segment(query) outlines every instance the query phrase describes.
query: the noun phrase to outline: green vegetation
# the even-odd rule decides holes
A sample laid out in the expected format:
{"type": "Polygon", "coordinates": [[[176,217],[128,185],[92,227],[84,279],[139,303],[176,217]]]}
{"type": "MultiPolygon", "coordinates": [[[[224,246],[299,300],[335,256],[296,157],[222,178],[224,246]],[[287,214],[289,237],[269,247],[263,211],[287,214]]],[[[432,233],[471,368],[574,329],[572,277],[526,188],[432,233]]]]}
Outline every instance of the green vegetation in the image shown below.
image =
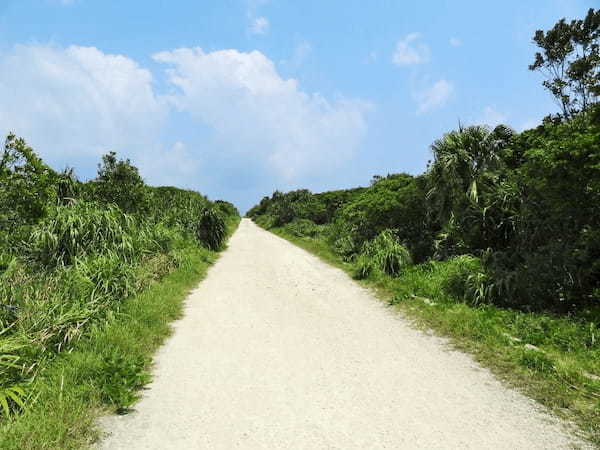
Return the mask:
{"type": "Polygon", "coordinates": [[[246,214],[258,223],[344,268],[353,276],[381,289],[383,296],[420,323],[452,338],[456,346],[470,351],[495,372],[557,412],[577,421],[593,440],[600,445],[600,237],[600,59],[599,55],[600,11],[590,10],[585,20],[559,24],[547,33],[538,30],[534,40],[542,47],[531,70],[563,64],[562,82],[554,78],[544,84],[564,107],[562,115],[547,117],[537,128],[518,133],[505,126],[469,126],[450,131],[431,145],[433,158],[424,174],[413,176],[404,173],[373,177],[370,187],[314,194],[305,189],[266,197],[246,214]],[[559,85],[570,90],[567,99],[565,92],[554,88],[559,85]],[[555,48],[559,40],[562,54],[555,48]]]}
{"type": "Polygon", "coordinates": [[[168,323],[178,316],[185,295],[204,273],[238,222],[239,214],[233,205],[222,201],[212,202],[199,193],[172,188],[147,186],[129,160],[118,160],[114,152],[103,156],[96,179],[84,183],[77,180],[72,168],[59,174],[46,165],[22,139],[9,134],[0,161],[0,448],[74,448],[89,442],[97,436],[93,423],[99,412],[107,410],[126,412],[137,398],[137,392],[149,379],[147,369],[153,352],[169,332],[168,323]]]}

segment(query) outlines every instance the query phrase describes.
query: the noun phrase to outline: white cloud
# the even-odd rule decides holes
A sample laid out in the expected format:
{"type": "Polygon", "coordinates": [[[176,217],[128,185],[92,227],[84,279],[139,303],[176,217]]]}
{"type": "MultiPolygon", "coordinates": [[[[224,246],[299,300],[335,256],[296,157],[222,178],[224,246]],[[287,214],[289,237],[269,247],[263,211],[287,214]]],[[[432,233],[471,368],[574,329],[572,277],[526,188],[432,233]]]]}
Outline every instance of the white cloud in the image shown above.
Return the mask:
{"type": "Polygon", "coordinates": [[[173,65],[169,72],[170,82],[179,88],[180,92],[172,97],[171,101],[182,111],[187,111],[197,120],[213,129],[221,143],[220,147],[230,154],[230,163],[242,167],[257,164],[280,179],[288,181],[317,172],[331,169],[344,163],[353,155],[367,128],[365,113],[368,108],[363,102],[344,99],[330,101],[318,94],[309,94],[300,90],[295,79],[281,79],[270,59],[258,51],[247,53],[231,50],[205,52],[198,48],[193,49],[185,48],[154,55],[155,60],[173,65]]]}
{"type": "Polygon", "coordinates": [[[462,45],[462,41],[459,38],[453,37],[449,40],[450,45],[454,47],[458,47],[462,45]]]}
{"type": "Polygon", "coordinates": [[[478,123],[482,123],[489,126],[493,128],[501,124],[506,124],[508,119],[507,115],[497,110],[491,106],[487,106],[483,109],[483,113],[481,117],[478,121],[478,123]]]}
{"type": "Polygon", "coordinates": [[[430,52],[428,46],[424,43],[420,42],[421,37],[421,33],[410,33],[404,38],[397,42],[395,51],[392,57],[392,62],[397,65],[410,65],[421,64],[429,61],[430,52]]]}
{"type": "Polygon", "coordinates": [[[200,187],[194,185],[199,171],[202,167],[201,161],[202,157],[199,151],[190,150],[186,144],[180,141],[176,141],[168,150],[157,149],[157,151],[140,155],[136,162],[139,166],[143,175],[150,176],[151,183],[157,185],[175,185],[179,187],[194,188],[198,189],[200,187]]]}
{"type": "Polygon", "coordinates": [[[0,130],[3,134],[10,130],[26,138],[39,153],[52,164],[59,167],[67,163],[94,168],[100,154],[109,149],[119,151],[126,150],[130,156],[150,151],[156,144],[160,130],[167,115],[166,104],[155,97],[152,86],[153,78],[150,72],[125,56],[106,54],[93,47],[71,46],[67,48],[39,45],[20,45],[0,55],[0,130]]]}
{"type": "Polygon", "coordinates": [[[151,72],[125,56],[107,54],[95,48],[73,46],[66,48],[48,45],[25,45],[0,53],[0,135],[12,131],[25,138],[46,162],[59,170],[66,165],[74,166],[81,177],[93,176],[101,154],[113,149],[122,157],[131,158],[149,183],[185,186],[211,195],[226,196],[250,202],[249,193],[260,195],[274,187],[287,189],[318,182],[325,173],[328,180],[347,176],[344,170],[354,157],[367,130],[367,116],[370,106],[361,101],[342,98],[330,98],[301,90],[296,80],[281,78],[271,60],[259,52],[242,53],[233,49],[206,53],[199,49],[182,49],[155,55],[168,75],[165,87],[172,95],[156,95],[151,72]],[[184,139],[177,135],[171,137],[174,132],[186,132],[184,139]]]}
{"type": "Polygon", "coordinates": [[[421,114],[444,106],[453,93],[454,91],[454,87],[452,83],[444,79],[441,79],[429,87],[423,90],[414,93],[413,96],[418,103],[417,114],[421,114]]]}
{"type": "Polygon", "coordinates": [[[250,32],[253,34],[264,34],[268,31],[270,24],[268,19],[264,17],[258,17],[253,20],[251,25],[250,28],[250,32]]]}

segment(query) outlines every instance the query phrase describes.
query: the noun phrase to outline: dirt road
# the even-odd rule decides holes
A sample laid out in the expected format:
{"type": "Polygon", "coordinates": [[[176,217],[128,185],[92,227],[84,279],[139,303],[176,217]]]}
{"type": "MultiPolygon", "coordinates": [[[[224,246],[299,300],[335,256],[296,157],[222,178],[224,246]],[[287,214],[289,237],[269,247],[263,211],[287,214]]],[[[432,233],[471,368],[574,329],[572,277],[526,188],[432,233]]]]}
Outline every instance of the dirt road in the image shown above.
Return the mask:
{"type": "Polygon", "coordinates": [[[502,386],[488,371],[478,367],[470,357],[448,349],[442,340],[416,330],[344,274],[289,243],[243,220],[224,254],[187,301],[184,318],[175,324],[175,334],[157,354],[154,380],[131,415],[107,418],[102,424],[110,436],[102,443],[106,449],[317,449],[416,448],[437,449],[546,449],[569,448],[571,439],[556,421],[543,413],[534,402],[502,386]]]}

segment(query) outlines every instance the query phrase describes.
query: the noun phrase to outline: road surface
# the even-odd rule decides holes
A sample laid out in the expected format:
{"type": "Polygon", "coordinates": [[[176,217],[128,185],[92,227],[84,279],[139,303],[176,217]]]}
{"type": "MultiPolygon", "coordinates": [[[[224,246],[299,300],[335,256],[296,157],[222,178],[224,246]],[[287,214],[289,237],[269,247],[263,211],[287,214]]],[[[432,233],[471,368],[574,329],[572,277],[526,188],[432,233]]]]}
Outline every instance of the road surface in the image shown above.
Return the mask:
{"type": "Polygon", "coordinates": [[[100,446],[107,449],[382,449],[546,449],[569,448],[575,442],[556,419],[549,416],[533,401],[505,387],[468,356],[448,348],[443,340],[420,332],[341,271],[244,219],[215,266],[211,268],[207,277],[187,299],[184,318],[175,323],[175,332],[155,357],[154,380],[131,415],[106,417],[101,424],[109,435],[100,446]]]}

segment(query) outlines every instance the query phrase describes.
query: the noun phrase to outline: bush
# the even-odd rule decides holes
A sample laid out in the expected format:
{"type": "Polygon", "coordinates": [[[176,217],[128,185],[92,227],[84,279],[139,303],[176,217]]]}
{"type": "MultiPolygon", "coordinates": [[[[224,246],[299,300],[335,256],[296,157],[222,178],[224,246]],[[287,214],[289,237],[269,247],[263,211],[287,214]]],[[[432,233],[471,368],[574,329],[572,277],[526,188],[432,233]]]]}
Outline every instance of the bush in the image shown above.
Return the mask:
{"type": "Polygon", "coordinates": [[[102,162],[98,167],[98,178],[88,185],[94,200],[97,200],[107,204],[113,204],[118,206],[124,213],[143,215],[148,212],[149,204],[148,192],[137,168],[131,164],[130,159],[122,160],[118,160],[114,151],[102,156],[102,162]]]}
{"type": "Polygon", "coordinates": [[[231,203],[223,200],[217,200],[213,202],[213,203],[215,207],[216,208],[226,217],[232,217],[239,216],[239,212],[235,206],[231,203]]]}
{"type": "Polygon", "coordinates": [[[197,230],[198,217],[205,208],[209,207],[210,203],[206,197],[197,192],[179,189],[174,187],[148,187],[149,195],[149,211],[148,216],[149,222],[156,224],[160,223],[169,228],[179,230],[191,238],[195,238],[197,230]]]}
{"type": "Polygon", "coordinates": [[[321,229],[320,227],[310,220],[306,219],[296,219],[285,226],[285,229],[295,236],[302,237],[314,237],[320,233],[321,229]]]}
{"type": "Polygon", "coordinates": [[[467,303],[475,305],[485,303],[489,303],[492,299],[492,285],[489,277],[485,271],[480,258],[474,257],[470,255],[461,255],[449,259],[446,264],[446,275],[442,282],[442,289],[448,294],[456,298],[462,299],[467,303]]]}
{"type": "Polygon", "coordinates": [[[340,208],[336,221],[346,224],[346,230],[352,230],[352,239],[360,246],[365,242],[373,239],[381,232],[387,229],[394,229],[396,234],[411,252],[412,258],[419,263],[431,255],[432,251],[433,235],[426,226],[425,190],[420,186],[421,180],[406,174],[394,174],[378,180],[370,187],[357,194],[347,203],[340,208]]]}
{"type": "Polygon", "coordinates": [[[128,297],[136,292],[135,271],[131,265],[124,264],[117,254],[113,253],[110,253],[100,256],[88,258],[85,260],[78,260],[74,267],[86,278],[90,281],[94,288],[89,302],[99,301],[118,301],[128,297]]]}
{"type": "Polygon", "coordinates": [[[98,382],[102,400],[107,404],[115,408],[118,413],[126,413],[127,411],[139,397],[139,389],[145,385],[150,381],[150,374],[146,371],[147,361],[142,357],[133,357],[122,355],[116,351],[103,358],[95,374],[92,374],[94,380],[98,382]]]}
{"type": "Polygon", "coordinates": [[[216,250],[220,249],[226,235],[226,224],[221,214],[212,208],[205,208],[200,215],[197,227],[197,238],[204,246],[210,250],[216,250]]]}
{"type": "Polygon", "coordinates": [[[3,150],[0,155],[0,253],[3,249],[14,251],[27,236],[29,228],[45,216],[49,207],[53,205],[56,195],[55,184],[57,176],[55,172],[44,163],[24,141],[13,134],[8,134],[3,150]]]}
{"type": "Polygon", "coordinates": [[[33,230],[29,245],[29,254],[36,261],[44,265],[53,267],[73,264],[76,258],[91,255],[99,255],[114,251],[121,258],[127,261],[133,261],[137,256],[136,251],[141,249],[135,247],[136,241],[135,237],[138,233],[134,218],[123,213],[117,207],[110,205],[102,207],[86,202],[78,202],[73,205],[56,207],[48,217],[33,230]]]}
{"type": "Polygon", "coordinates": [[[375,268],[389,275],[398,276],[404,268],[412,263],[409,251],[399,243],[394,233],[390,230],[383,230],[374,240],[364,243],[362,251],[357,260],[357,270],[355,274],[357,278],[363,278],[369,275],[375,268]]]}

